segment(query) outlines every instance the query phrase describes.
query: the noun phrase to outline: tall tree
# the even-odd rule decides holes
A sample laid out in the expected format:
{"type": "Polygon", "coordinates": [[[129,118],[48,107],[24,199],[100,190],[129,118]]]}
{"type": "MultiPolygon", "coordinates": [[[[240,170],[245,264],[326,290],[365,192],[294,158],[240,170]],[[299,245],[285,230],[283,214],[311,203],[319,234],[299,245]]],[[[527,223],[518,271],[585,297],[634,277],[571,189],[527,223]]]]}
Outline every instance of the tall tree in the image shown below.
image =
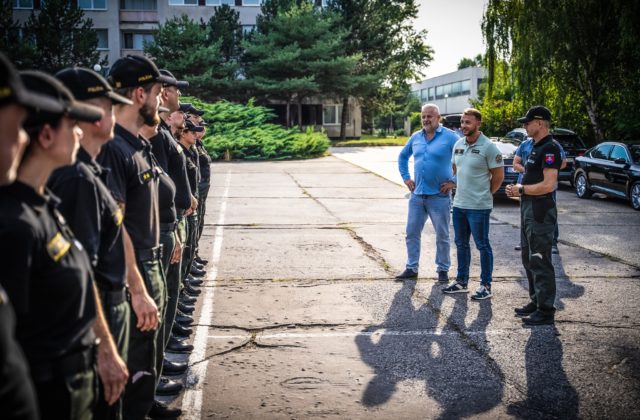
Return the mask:
{"type": "Polygon", "coordinates": [[[37,14],[34,10],[27,21],[22,27],[23,39],[18,50],[21,56],[15,58],[16,63],[22,68],[35,68],[53,73],[61,69],[72,66],[82,66],[91,68],[96,64],[107,65],[107,59],[101,57],[97,49],[98,39],[91,19],[85,18],[82,10],[77,7],[77,2],[70,2],[66,0],[48,0],[42,2],[42,9],[37,14]]]}
{"type": "MultiPolygon", "coordinates": [[[[367,76],[368,83],[355,85],[349,95],[370,100],[369,103],[373,105],[385,97],[391,98],[395,95],[376,95],[382,88],[395,85],[402,86],[408,80],[417,78],[421,74],[420,69],[432,59],[432,49],[425,43],[426,31],[416,31],[412,21],[417,18],[418,8],[415,0],[329,0],[329,7],[342,17],[341,25],[349,30],[346,42],[346,55],[359,54],[361,58],[356,67],[356,74],[367,76]]],[[[343,98],[343,116],[340,137],[345,138],[348,97],[346,94],[343,98]]]]}
{"type": "Polygon", "coordinates": [[[225,97],[235,84],[234,70],[237,64],[226,62],[222,59],[220,50],[222,43],[221,39],[214,42],[209,41],[206,24],[195,22],[186,15],[181,15],[168,20],[154,31],[154,42],[145,44],[145,53],[149,54],[160,68],[165,68],[173,72],[177,77],[182,78],[190,82],[189,92],[206,100],[213,100],[225,97]]]}
{"type": "Polygon", "coordinates": [[[595,139],[599,141],[611,134],[615,118],[610,111],[619,107],[620,103],[640,105],[636,95],[628,87],[638,87],[640,56],[638,52],[640,6],[638,1],[612,0],[608,1],[592,0],[557,0],[551,12],[543,0],[489,0],[485,13],[482,26],[487,45],[487,57],[491,90],[495,78],[496,64],[499,60],[507,60],[513,69],[516,94],[522,96],[527,103],[556,103],[556,113],[566,112],[564,98],[570,97],[581,100],[583,109],[588,116],[595,139]]]}
{"type": "MultiPolygon", "coordinates": [[[[303,99],[315,94],[341,94],[353,84],[355,79],[352,74],[358,57],[345,56],[344,49],[346,32],[340,29],[336,30],[335,15],[319,10],[312,2],[294,0],[285,5],[282,0],[276,0],[280,8],[276,8],[263,19],[250,42],[244,42],[247,82],[266,97],[277,98],[285,101],[287,125],[290,123],[291,105],[295,102],[298,107],[298,124],[302,129],[301,110],[303,99]]],[[[272,1],[268,0],[265,4],[268,10],[273,6],[272,1]]]]}
{"type": "Polygon", "coordinates": [[[216,7],[214,13],[207,24],[208,32],[208,39],[210,43],[216,42],[220,41],[220,55],[223,61],[228,62],[238,62],[242,52],[241,43],[243,36],[243,31],[239,16],[239,12],[233,9],[227,4],[216,7]]]}
{"type": "Polygon", "coordinates": [[[480,66],[483,64],[483,58],[481,54],[478,54],[477,56],[473,58],[463,57],[458,64],[458,70],[465,68],[471,67],[480,66]]]}

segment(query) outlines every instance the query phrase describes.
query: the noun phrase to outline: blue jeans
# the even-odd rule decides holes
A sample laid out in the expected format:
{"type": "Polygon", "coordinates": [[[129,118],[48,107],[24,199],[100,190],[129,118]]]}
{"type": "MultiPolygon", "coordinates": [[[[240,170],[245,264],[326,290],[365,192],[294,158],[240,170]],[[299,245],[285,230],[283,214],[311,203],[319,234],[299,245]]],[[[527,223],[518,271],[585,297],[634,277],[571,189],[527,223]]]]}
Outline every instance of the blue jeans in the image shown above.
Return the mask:
{"type": "Polygon", "coordinates": [[[406,243],[408,258],[406,268],[418,272],[421,244],[421,233],[428,217],[430,218],[436,233],[436,254],[435,263],[438,271],[448,272],[451,264],[450,259],[450,240],[449,236],[450,214],[450,194],[422,195],[417,195],[412,193],[409,201],[408,218],[406,229],[406,243]]]}
{"type": "Polygon", "coordinates": [[[453,223],[455,238],[455,242],[457,249],[458,269],[456,281],[464,285],[468,284],[469,274],[469,269],[471,257],[470,242],[470,236],[473,235],[476,246],[480,254],[481,272],[481,285],[490,286],[492,281],[493,261],[492,249],[490,245],[489,238],[490,217],[491,209],[481,210],[453,207],[453,223]]]}

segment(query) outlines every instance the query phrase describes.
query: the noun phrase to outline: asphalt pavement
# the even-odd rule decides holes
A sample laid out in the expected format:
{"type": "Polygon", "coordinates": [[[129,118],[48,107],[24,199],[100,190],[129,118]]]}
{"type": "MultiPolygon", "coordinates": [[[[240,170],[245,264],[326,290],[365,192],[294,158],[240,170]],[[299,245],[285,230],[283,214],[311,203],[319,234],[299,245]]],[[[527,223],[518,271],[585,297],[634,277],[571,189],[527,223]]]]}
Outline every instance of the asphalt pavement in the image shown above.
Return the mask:
{"type": "MultiPolygon", "coordinates": [[[[423,234],[420,276],[417,281],[395,282],[393,276],[403,270],[406,256],[404,238],[408,194],[396,170],[397,147],[335,149],[332,156],[307,161],[213,163],[213,181],[201,251],[210,261],[204,291],[198,303],[196,331],[184,396],[171,403],[184,409],[186,419],[296,419],[319,418],[349,419],[500,418],[640,418],[637,400],[640,393],[640,214],[622,201],[600,197],[580,201],[566,185],[559,190],[560,255],[554,257],[558,289],[556,325],[524,329],[512,309],[527,302],[526,281],[516,246],[519,236],[519,209],[512,200],[496,200],[489,233],[495,257],[493,299],[480,302],[471,301],[468,295],[442,295],[435,271],[435,237],[428,221],[423,234]]],[[[470,290],[479,283],[479,254],[473,249],[470,290]]],[[[456,258],[452,232],[452,272],[455,277],[456,258]]]]}

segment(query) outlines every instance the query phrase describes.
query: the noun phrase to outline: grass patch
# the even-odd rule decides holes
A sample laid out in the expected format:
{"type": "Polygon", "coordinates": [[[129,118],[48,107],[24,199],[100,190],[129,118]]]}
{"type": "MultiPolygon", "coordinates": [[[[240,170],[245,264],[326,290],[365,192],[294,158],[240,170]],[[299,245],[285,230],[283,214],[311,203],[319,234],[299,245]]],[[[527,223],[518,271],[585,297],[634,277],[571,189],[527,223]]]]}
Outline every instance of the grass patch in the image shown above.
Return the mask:
{"type": "Polygon", "coordinates": [[[332,142],[332,146],[337,147],[365,147],[388,146],[403,146],[408,142],[408,137],[406,136],[389,137],[383,138],[376,136],[368,135],[364,135],[359,139],[351,139],[342,141],[338,141],[332,142]]]}

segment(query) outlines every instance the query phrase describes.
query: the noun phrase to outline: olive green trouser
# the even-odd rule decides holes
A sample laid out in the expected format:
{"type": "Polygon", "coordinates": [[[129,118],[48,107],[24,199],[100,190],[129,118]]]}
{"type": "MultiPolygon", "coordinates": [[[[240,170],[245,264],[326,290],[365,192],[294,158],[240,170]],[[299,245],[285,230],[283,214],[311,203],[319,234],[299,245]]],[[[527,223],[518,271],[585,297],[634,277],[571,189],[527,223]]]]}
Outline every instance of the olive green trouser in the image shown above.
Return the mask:
{"type": "Polygon", "coordinates": [[[163,330],[164,341],[162,349],[165,349],[170,337],[171,331],[177,308],[178,300],[178,294],[180,290],[180,272],[181,266],[180,262],[173,264],[170,261],[175,248],[177,229],[174,231],[161,231],[160,236],[160,241],[163,246],[163,253],[162,262],[166,280],[167,289],[167,303],[163,325],[163,330]]]}
{"type": "Polygon", "coordinates": [[[522,248],[521,253],[523,265],[528,279],[529,295],[532,302],[537,305],[538,310],[546,314],[552,314],[556,311],[554,305],[556,294],[556,283],[551,250],[553,243],[553,237],[557,216],[557,211],[554,200],[550,196],[542,197],[524,197],[521,201],[521,238],[522,248]]]}
{"type": "MultiPolygon", "coordinates": [[[[106,321],[119,353],[119,354],[126,364],[129,348],[130,324],[131,309],[130,304],[126,299],[120,302],[114,302],[111,293],[99,289],[99,293],[104,314],[106,321]]],[[[100,389],[95,416],[95,420],[119,420],[123,419],[122,411],[123,399],[122,397],[111,406],[107,404],[104,398],[104,390],[100,382],[100,389]]]]}
{"type": "Polygon", "coordinates": [[[127,420],[143,420],[152,406],[154,399],[155,389],[159,379],[163,360],[163,351],[164,335],[162,322],[166,306],[166,284],[161,261],[157,259],[143,261],[138,260],[138,267],[143,278],[147,292],[157,305],[160,316],[160,324],[156,330],[142,332],[137,327],[137,317],[132,309],[131,314],[131,328],[128,358],[129,381],[125,390],[123,416],[127,420]]]}

